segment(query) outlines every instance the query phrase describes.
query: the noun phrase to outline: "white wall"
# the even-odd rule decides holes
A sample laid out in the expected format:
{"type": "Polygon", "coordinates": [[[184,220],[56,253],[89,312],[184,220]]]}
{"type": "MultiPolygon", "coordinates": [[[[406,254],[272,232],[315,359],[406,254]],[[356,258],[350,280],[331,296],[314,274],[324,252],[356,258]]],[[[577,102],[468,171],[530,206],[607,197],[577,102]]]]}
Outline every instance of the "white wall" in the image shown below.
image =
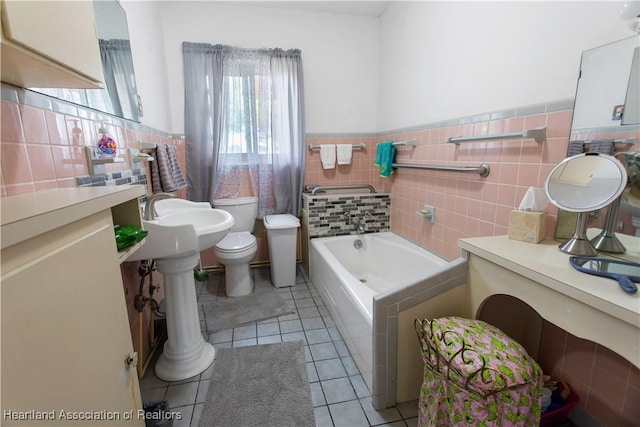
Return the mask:
{"type": "Polygon", "coordinates": [[[181,45],[183,41],[222,44],[248,48],[299,48],[302,52],[305,84],[306,128],[307,133],[330,132],[370,132],[375,128],[378,55],[378,18],[267,8],[244,5],[240,2],[232,5],[209,2],[159,1],[166,52],[166,66],[169,84],[172,132],[184,133],[183,100],[183,66],[181,45]]]}
{"type": "Polygon", "coordinates": [[[468,2],[427,1],[423,2],[391,2],[380,18],[380,50],[377,131],[383,131],[532,104],[574,98],[581,53],[585,50],[633,35],[626,23],[617,17],[621,2],[558,2],[554,1],[468,2]]]}
{"type": "Polygon", "coordinates": [[[169,132],[184,133],[183,108],[182,41],[217,43],[246,47],[301,48],[304,62],[307,127],[308,133],[335,133],[384,131],[531,104],[568,99],[574,97],[581,52],[632,35],[625,22],[618,18],[620,1],[523,2],[392,1],[380,18],[265,8],[238,3],[234,4],[206,1],[154,1],[122,0],[128,15],[137,80],[144,107],[143,124],[169,132]]]}
{"type": "Polygon", "coordinates": [[[169,98],[163,35],[159,6],[160,2],[153,1],[121,0],[121,4],[126,11],[129,30],[136,81],[138,93],[141,97],[144,115],[141,119],[142,124],[166,132],[173,132],[171,125],[171,102],[169,98]]]}

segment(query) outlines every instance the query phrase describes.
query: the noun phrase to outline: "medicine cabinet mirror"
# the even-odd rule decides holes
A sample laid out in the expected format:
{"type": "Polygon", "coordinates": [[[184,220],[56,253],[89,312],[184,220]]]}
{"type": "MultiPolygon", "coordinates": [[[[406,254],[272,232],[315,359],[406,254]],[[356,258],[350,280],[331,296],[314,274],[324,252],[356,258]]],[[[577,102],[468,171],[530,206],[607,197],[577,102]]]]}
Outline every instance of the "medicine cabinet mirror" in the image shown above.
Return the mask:
{"type": "MultiPolygon", "coordinates": [[[[640,35],[636,35],[583,52],[578,77],[571,129],[571,143],[569,151],[575,154],[575,144],[583,145],[582,151],[588,152],[604,141],[613,141],[613,150],[617,160],[623,160],[619,153],[624,152],[634,153],[640,151],[640,60],[640,35]],[[598,142],[592,146],[593,140],[598,142]]],[[[624,192],[615,218],[610,218],[611,227],[615,233],[640,236],[640,198],[635,199],[629,186],[624,192]]],[[[572,237],[575,231],[578,214],[559,208],[556,232],[556,239],[564,241],[572,237]]],[[[607,208],[594,208],[589,213],[587,219],[587,229],[604,229],[607,218],[607,208]]],[[[640,195],[640,187],[633,191],[640,195]]],[[[638,156],[627,156],[631,159],[638,156]]]]}
{"type": "Polygon", "coordinates": [[[28,89],[102,112],[138,122],[142,114],[141,102],[137,94],[126,12],[117,0],[93,0],[96,23],[96,29],[99,41],[105,85],[105,89],[72,89],[30,88],[28,89]]]}

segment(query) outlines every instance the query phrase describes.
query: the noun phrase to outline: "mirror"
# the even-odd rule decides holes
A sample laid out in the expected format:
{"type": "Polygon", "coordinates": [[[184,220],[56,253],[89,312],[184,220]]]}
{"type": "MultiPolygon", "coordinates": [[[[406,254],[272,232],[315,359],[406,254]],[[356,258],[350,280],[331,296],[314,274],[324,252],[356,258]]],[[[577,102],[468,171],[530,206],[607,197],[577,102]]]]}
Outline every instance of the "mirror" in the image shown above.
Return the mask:
{"type": "Polygon", "coordinates": [[[624,112],[621,123],[623,125],[631,125],[640,123],[640,47],[635,46],[628,85],[626,94],[624,112]]]}
{"type": "Polygon", "coordinates": [[[571,256],[570,259],[570,264],[577,270],[585,273],[617,280],[621,289],[629,294],[633,294],[637,292],[637,286],[634,284],[640,282],[640,264],[632,262],[628,262],[608,259],[604,258],[582,257],[571,256]]]}
{"type": "Polygon", "coordinates": [[[637,62],[637,52],[640,45],[640,34],[610,44],[585,51],[582,55],[574,107],[572,126],[572,132],[597,128],[618,128],[622,125],[640,124],[640,115],[638,111],[638,81],[640,81],[640,73],[637,62]],[[636,57],[633,70],[634,56],[636,57]]]}
{"type": "Polygon", "coordinates": [[[96,23],[96,30],[99,40],[105,85],[105,89],[72,89],[28,88],[30,90],[130,120],[139,121],[142,114],[141,102],[137,94],[136,84],[131,51],[126,13],[117,0],[93,0],[96,23]]]}
{"type": "MultiPolygon", "coordinates": [[[[582,53],[574,107],[569,148],[566,156],[591,151],[614,155],[621,161],[620,154],[629,151],[640,151],[640,113],[638,108],[640,91],[639,49],[640,45],[640,35],[635,35],[582,53]]],[[[640,199],[630,198],[633,194],[627,188],[620,201],[605,210],[591,212],[587,219],[587,227],[594,229],[606,229],[608,237],[617,234],[640,235],[640,199]]],[[[555,237],[559,240],[565,240],[574,234],[578,214],[559,209],[555,237]]],[[[613,246],[604,248],[611,253],[618,253],[622,248],[613,246]]],[[[606,238],[612,243],[616,238],[606,238]]]]}
{"type": "Polygon", "coordinates": [[[622,163],[610,155],[595,153],[582,153],[565,159],[553,168],[545,181],[545,192],[550,202],[557,207],[566,211],[578,213],[575,231],[572,237],[560,245],[560,249],[564,252],[576,255],[594,256],[598,252],[592,243],[586,236],[586,229],[589,212],[604,208],[616,200],[623,192],[627,184],[627,173],[622,163]]]}

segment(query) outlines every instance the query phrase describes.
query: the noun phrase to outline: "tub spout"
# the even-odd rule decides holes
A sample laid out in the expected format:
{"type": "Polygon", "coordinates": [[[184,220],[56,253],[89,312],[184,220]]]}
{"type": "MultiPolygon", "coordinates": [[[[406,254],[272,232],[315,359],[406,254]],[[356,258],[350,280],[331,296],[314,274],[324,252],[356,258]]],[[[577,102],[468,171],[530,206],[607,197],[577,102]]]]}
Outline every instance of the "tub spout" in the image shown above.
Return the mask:
{"type": "Polygon", "coordinates": [[[356,233],[359,234],[363,234],[365,233],[365,229],[364,224],[359,221],[356,220],[352,222],[355,227],[356,233]]]}
{"type": "Polygon", "coordinates": [[[358,219],[352,218],[351,213],[351,211],[346,211],[343,213],[343,217],[347,220],[347,225],[353,225],[355,228],[357,234],[361,234],[365,233],[365,229],[364,224],[359,221],[358,219]]]}

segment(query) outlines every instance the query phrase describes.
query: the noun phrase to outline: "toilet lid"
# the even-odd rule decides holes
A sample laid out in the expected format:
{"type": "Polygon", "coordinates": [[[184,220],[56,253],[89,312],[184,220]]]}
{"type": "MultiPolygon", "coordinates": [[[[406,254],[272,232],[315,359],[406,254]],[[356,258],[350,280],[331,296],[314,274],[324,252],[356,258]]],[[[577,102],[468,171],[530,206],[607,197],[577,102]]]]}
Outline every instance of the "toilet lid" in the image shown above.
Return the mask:
{"type": "Polygon", "coordinates": [[[227,252],[234,252],[238,251],[245,250],[257,244],[255,236],[248,232],[230,232],[219,242],[216,245],[216,249],[227,252]]]}

